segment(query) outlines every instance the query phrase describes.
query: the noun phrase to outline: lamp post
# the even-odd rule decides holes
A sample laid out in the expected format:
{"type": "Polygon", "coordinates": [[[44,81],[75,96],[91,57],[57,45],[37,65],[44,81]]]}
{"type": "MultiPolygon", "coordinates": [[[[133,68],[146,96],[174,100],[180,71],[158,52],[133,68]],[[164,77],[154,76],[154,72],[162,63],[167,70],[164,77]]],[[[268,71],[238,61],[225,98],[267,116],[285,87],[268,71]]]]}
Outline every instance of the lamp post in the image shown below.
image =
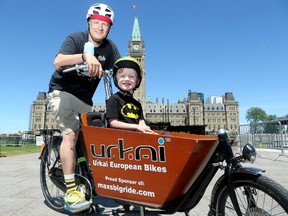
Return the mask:
{"type": "Polygon", "coordinates": [[[193,125],[197,125],[195,123],[196,119],[195,112],[195,107],[191,108],[193,109],[193,125]]]}

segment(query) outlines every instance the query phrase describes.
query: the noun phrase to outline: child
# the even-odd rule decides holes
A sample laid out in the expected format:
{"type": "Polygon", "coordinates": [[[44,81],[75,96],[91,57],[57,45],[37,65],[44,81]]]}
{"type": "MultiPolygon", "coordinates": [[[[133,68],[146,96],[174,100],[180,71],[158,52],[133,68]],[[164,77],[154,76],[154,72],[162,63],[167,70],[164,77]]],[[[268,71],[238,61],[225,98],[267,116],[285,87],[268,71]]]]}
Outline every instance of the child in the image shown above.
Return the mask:
{"type": "Polygon", "coordinates": [[[133,98],[133,92],[140,86],[142,77],[142,73],[141,68],[137,60],[129,56],[121,58],[115,62],[113,69],[113,78],[115,86],[120,90],[111,96],[106,103],[106,118],[108,122],[108,127],[121,129],[132,130],[148,133],[153,133],[149,126],[146,125],[143,114],[142,106],[140,102],[133,98]]]}

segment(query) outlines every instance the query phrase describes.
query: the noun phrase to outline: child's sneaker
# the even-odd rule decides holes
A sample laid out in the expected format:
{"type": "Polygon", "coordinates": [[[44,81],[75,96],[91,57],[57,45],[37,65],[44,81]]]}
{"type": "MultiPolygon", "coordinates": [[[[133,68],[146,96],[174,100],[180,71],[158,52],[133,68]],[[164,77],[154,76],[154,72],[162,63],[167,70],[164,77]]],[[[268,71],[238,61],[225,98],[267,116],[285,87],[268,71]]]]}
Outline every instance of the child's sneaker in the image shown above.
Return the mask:
{"type": "Polygon", "coordinates": [[[64,202],[65,200],[65,209],[70,212],[73,213],[77,213],[82,211],[87,210],[90,208],[90,202],[85,199],[85,194],[77,190],[69,192],[68,191],[65,195],[64,202]]]}

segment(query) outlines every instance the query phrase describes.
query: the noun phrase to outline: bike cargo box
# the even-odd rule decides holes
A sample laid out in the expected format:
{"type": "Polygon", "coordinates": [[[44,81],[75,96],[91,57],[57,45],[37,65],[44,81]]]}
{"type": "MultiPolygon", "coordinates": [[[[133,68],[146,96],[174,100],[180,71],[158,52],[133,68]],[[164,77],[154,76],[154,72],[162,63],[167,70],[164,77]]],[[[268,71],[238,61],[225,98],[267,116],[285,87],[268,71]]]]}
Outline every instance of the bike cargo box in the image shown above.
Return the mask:
{"type": "Polygon", "coordinates": [[[211,155],[217,146],[219,139],[215,136],[208,136],[169,132],[155,131],[159,134],[147,134],[138,132],[90,126],[84,124],[82,128],[83,137],[86,147],[88,159],[91,166],[97,194],[115,199],[120,198],[131,202],[153,207],[159,207],[167,202],[177,198],[185,194],[206,165],[211,155]]]}

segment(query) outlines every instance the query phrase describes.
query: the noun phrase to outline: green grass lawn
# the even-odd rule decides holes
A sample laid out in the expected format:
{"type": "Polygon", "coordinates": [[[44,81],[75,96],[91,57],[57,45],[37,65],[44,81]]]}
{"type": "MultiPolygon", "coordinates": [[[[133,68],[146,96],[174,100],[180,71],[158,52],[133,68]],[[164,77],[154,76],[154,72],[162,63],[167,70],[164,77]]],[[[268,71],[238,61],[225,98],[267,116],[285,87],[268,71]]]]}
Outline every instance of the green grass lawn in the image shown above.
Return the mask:
{"type": "Polygon", "coordinates": [[[19,155],[23,154],[38,153],[40,154],[40,146],[32,145],[28,145],[24,146],[0,146],[0,155],[1,157],[6,156],[6,157],[19,155]]]}

